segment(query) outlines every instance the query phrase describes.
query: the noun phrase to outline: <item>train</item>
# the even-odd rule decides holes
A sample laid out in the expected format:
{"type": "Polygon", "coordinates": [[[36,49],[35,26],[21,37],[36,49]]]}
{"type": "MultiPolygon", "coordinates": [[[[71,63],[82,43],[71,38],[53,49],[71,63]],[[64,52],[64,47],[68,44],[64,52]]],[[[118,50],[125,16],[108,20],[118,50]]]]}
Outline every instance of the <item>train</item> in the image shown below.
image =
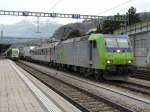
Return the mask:
{"type": "Polygon", "coordinates": [[[7,58],[11,59],[15,61],[17,61],[19,58],[19,48],[10,48],[7,52],[6,56],[7,54],[7,58]]]}
{"type": "Polygon", "coordinates": [[[22,59],[28,61],[32,60],[31,59],[31,57],[30,50],[34,48],[36,46],[25,46],[25,48],[24,46],[20,52],[20,57],[19,55],[20,59],[22,59]]]}
{"type": "Polygon", "coordinates": [[[133,51],[128,35],[120,35],[104,34],[94,33],[96,34],[92,34],[80,37],[74,38],[69,39],[61,41],[49,43],[49,45],[48,46],[44,46],[36,47],[33,49],[28,50],[28,58],[33,61],[42,63],[46,63],[51,66],[56,68],[75,71],[82,75],[95,77],[96,80],[104,79],[109,80],[119,80],[123,81],[128,80],[128,77],[132,72],[133,52],[133,51]]]}

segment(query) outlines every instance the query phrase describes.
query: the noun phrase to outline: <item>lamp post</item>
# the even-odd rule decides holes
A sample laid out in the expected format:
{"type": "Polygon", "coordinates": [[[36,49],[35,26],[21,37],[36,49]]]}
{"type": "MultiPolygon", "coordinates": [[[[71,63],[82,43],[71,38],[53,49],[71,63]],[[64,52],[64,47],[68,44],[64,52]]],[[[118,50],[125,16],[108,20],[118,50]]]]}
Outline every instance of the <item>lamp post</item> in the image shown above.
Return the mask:
{"type": "Polygon", "coordinates": [[[1,40],[3,40],[3,30],[1,30],[1,40]]]}
{"type": "Polygon", "coordinates": [[[1,40],[3,40],[4,34],[4,30],[3,32],[4,27],[1,23],[1,31],[0,32],[1,40]]]}

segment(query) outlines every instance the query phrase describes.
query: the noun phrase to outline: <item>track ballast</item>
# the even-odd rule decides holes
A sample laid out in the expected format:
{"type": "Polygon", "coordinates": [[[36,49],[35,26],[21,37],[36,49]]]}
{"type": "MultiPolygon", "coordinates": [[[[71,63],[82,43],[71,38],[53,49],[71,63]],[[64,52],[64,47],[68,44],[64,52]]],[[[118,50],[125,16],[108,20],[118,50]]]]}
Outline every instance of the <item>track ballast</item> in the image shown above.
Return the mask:
{"type": "Polygon", "coordinates": [[[81,110],[85,112],[120,112],[118,111],[125,112],[131,112],[131,110],[127,109],[127,108],[115,103],[110,101],[96,96],[89,93],[78,88],[61,81],[44,73],[39,70],[32,68],[24,64],[17,62],[17,64],[28,72],[41,81],[56,92],[62,96],[67,100],[77,107],[81,110]]]}

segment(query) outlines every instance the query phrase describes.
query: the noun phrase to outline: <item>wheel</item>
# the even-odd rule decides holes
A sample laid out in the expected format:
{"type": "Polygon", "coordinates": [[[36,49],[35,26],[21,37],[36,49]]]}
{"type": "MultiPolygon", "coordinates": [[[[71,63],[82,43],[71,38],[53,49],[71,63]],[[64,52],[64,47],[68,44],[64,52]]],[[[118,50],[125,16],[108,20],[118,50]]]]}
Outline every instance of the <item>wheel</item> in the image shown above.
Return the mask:
{"type": "Polygon", "coordinates": [[[96,81],[98,81],[100,77],[100,75],[98,74],[94,74],[94,77],[96,81]]]}
{"type": "Polygon", "coordinates": [[[94,77],[96,81],[103,80],[104,79],[103,76],[103,71],[99,70],[96,70],[92,73],[94,73],[94,77]]]}

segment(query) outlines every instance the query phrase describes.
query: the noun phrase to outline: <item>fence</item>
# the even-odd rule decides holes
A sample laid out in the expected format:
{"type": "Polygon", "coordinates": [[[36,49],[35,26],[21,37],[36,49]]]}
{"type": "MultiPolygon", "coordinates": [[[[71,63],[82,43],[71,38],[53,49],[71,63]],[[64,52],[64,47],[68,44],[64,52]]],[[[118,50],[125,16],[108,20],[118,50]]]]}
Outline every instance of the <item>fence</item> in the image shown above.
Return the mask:
{"type": "Polygon", "coordinates": [[[145,22],[140,22],[127,27],[128,28],[125,28],[123,27],[118,30],[115,31],[114,34],[126,34],[130,35],[134,34],[139,33],[150,31],[150,21],[143,21],[145,22]]]}

